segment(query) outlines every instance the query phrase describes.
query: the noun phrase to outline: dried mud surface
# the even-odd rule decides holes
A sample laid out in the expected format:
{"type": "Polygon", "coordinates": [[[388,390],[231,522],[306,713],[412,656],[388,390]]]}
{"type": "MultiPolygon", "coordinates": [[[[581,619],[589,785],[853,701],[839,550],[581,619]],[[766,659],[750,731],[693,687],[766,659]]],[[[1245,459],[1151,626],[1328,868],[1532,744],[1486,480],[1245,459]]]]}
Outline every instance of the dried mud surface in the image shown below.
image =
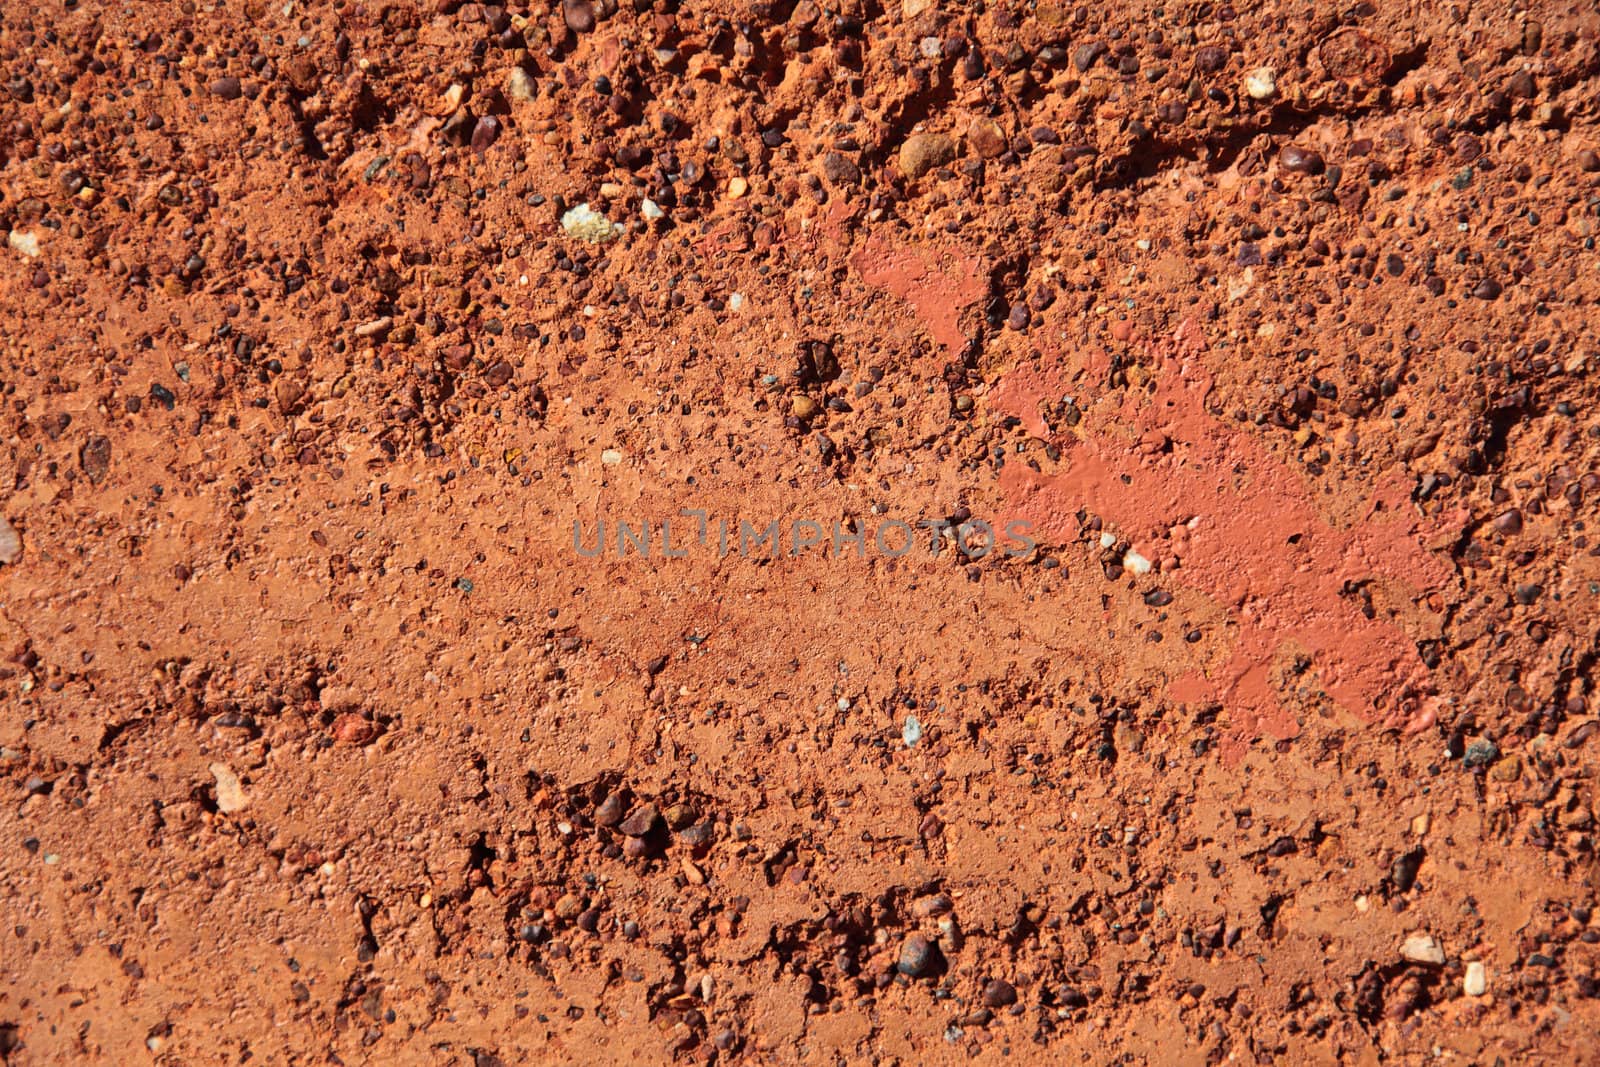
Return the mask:
{"type": "Polygon", "coordinates": [[[1595,233],[1600,221],[1600,17],[1580,3],[1132,4],[613,0],[488,6],[444,0],[123,4],[18,2],[0,11],[0,789],[0,1058],[9,1063],[1229,1063],[1579,1063],[1600,1057],[1600,918],[1594,914],[1600,453],[1595,233]],[[1031,550],[968,554],[923,521],[1030,532],[1031,550]],[[781,551],[721,551],[719,532],[777,521],[781,551]],[[616,540],[621,522],[652,524],[648,559],[616,540]],[[580,203],[599,215],[592,244],[562,225],[580,203]],[[791,553],[799,520],[827,536],[791,553]]]}

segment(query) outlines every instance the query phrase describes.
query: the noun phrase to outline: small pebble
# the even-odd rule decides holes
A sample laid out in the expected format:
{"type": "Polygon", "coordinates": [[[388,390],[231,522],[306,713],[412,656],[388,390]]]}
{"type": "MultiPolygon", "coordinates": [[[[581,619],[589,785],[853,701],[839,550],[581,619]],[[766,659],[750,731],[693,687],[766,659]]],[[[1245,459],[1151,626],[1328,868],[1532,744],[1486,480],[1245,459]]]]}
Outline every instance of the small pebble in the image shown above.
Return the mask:
{"type": "Polygon", "coordinates": [[[596,808],[594,818],[596,824],[603,827],[613,827],[619,824],[626,813],[626,801],[620,792],[612,792],[596,808]]]}
{"type": "Polygon", "coordinates": [[[1316,175],[1324,170],[1324,161],[1321,155],[1313,150],[1296,145],[1291,144],[1285,146],[1280,150],[1279,161],[1283,168],[1292,172],[1316,175]]]}
{"type": "Polygon", "coordinates": [[[36,258],[39,254],[39,244],[37,235],[31,232],[9,231],[8,236],[8,247],[30,258],[36,258]]]}
{"type": "Polygon", "coordinates": [[[513,66],[507,78],[507,91],[512,100],[522,103],[534,102],[537,94],[536,85],[532,76],[522,66],[513,66]]]}
{"type": "Polygon", "coordinates": [[[595,211],[586,203],[581,203],[563,214],[561,221],[562,228],[568,236],[590,243],[604,243],[615,239],[621,235],[623,230],[604,216],[595,211]]]}
{"type": "Polygon", "coordinates": [[[923,730],[919,720],[915,715],[907,715],[903,725],[902,738],[907,747],[914,747],[920,740],[923,734],[923,730]]]}
{"type": "Polygon", "coordinates": [[[355,335],[360,338],[370,338],[387,334],[393,324],[392,317],[384,316],[359,325],[355,329],[355,335]]]}
{"type": "Polygon", "coordinates": [[[948,135],[937,133],[924,133],[911,136],[902,144],[899,154],[900,170],[911,180],[919,179],[933,169],[943,166],[955,159],[956,149],[955,142],[948,135]]]}
{"type": "Polygon", "coordinates": [[[477,122],[471,136],[471,146],[475,152],[482,154],[498,140],[501,132],[501,125],[498,119],[493,116],[482,116],[477,122]]]}
{"type": "Polygon", "coordinates": [[[209,769],[215,779],[215,796],[218,810],[226,814],[240,811],[248,805],[249,799],[242,787],[240,780],[233,770],[223,763],[211,763],[209,769]]]}
{"type": "Polygon", "coordinates": [[[933,973],[937,968],[939,960],[939,951],[935,944],[920,933],[913,933],[907,937],[903,943],[898,959],[897,968],[900,973],[912,978],[924,977],[933,973]]]}
{"type": "Polygon", "coordinates": [[[1270,67],[1259,67],[1249,72],[1245,77],[1244,86],[1247,93],[1253,100],[1262,101],[1271,98],[1276,92],[1275,72],[1270,67]]]}
{"type": "Polygon", "coordinates": [[[1442,965],[1445,960],[1445,953],[1432,936],[1420,933],[1409,936],[1404,942],[1401,948],[1401,956],[1408,961],[1433,965],[1442,965]]]}
{"type": "Polygon", "coordinates": [[[1479,960],[1468,963],[1463,979],[1463,992],[1468,996],[1482,996],[1487,990],[1487,976],[1485,964],[1479,960]]]}
{"type": "Polygon", "coordinates": [[[1423,850],[1419,848],[1408,852],[1397,859],[1392,866],[1391,877],[1397,889],[1401,892],[1407,892],[1414,886],[1424,855],[1423,850]]]}
{"type": "Polygon", "coordinates": [[[562,5],[564,20],[569,29],[576,33],[586,33],[594,29],[596,22],[594,6],[586,0],[564,0],[562,5]]]}
{"type": "Polygon", "coordinates": [[[22,553],[22,543],[19,533],[7,519],[0,517],[0,565],[9,565],[15,563],[22,553]]]}
{"type": "Polygon", "coordinates": [[[1017,1002],[1017,993],[1014,987],[1007,981],[1000,979],[994,979],[986,984],[983,994],[983,1003],[990,1008],[1001,1008],[1009,1006],[1017,1002]]]}
{"type": "Polygon", "coordinates": [[[620,831],[630,837],[644,837],[653,830],[659,818],[658,809],[652,804],[646,803],[640,805],[627,815],[619,826],[620,831]]]}

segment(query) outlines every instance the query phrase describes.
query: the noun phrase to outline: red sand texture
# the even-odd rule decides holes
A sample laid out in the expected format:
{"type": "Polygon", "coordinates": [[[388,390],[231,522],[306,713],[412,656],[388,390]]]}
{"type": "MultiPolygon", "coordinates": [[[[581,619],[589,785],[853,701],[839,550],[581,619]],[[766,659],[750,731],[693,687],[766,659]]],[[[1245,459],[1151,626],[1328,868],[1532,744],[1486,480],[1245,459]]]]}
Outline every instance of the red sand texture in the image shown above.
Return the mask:
{"type": "Polygon", "coordinates": [[[1012,1064],[1562,1065],[1600,1062],[1600,313],[1600,17],[1593,5],[950,2],[923,0],[229,0],[0,4],[0,1063],[18,1065],[1012,1064]],[[687,508],[720,524],[876,531],[889,522],[1030,522],[1033,554],[879,551],[661,554],[663,520],[683,547],[687,508]],[[575,553],[571,530],[602,522],[654,529],[651,557],[575,553]],[[562,221],[580,203],[612,223],[611,241],[591,244],[562,221]]]}

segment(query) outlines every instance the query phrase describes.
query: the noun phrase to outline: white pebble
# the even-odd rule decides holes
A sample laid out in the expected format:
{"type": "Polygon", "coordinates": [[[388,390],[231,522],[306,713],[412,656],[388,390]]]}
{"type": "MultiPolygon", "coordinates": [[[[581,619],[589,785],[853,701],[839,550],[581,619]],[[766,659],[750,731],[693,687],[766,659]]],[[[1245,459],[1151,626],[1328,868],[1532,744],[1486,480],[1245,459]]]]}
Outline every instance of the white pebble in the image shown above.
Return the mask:
{"type": "Polygon", "coordinates": [[[615,466],[620,464],[624,458],[620,451],[613,449],[607,449],[601,452],[601,460],[603,464],[610,466],[615,466]]]}
{"type": "Polygon", "coordinates": [[[1125,553],[1122,563],[1125,569],[1135,575],[1142,575],[1150,573],[1153,564],[1149,560],[1131,549],[1125,553]]]}
{"type": "Polygon", "coordinates": [[[1435,939],[1430,935],[1418,933],[1410,936],[1402,943],[1401,954],[1404,959],[1413,962],[1441,965],[1445,960],[1445,954],[1435,939]]]}
{"type": "Polygon", "coordinates": [[[640,208],[642,216],[648,220],[655,221],[665,217],[665,212],[652,200],[648,198],[644,198],[641,202],[640,208]]]}
{"type": "Polygon", "coordinates": [[[902,738],[907,747],[914,747],[920,740],[922,736],[922,726],[915,715],[907,715],[902,732],[902,738]]]}
{"type": "Polygon", "coordinates": [[[737,312],[743,309],[747,300],[741,292],[735,292],[730,295],[728,303],[730,310],[737,312]]]}
{"type": "Polygon", "coordinates": [[[1469,996],[1482,996],[1487,990],[1487,977],[1485,964],[1480,961],[1469,962],[1463,979],[1463,992],[1469,996]]]}
{"type": "Polygon", "coordinates": [[[941,52],[941,41],[936,37],[931,36],[920,39],[919,48],[923,57],[929,59],[937,59],[941,52]]]}
{"type": "Polygon", "coordinates": [[[39,256],[39,243],[36,235],[30,232],[26,233],[12,230],[8,235],[8,243],[9,247],[31,258],[39,256]]]}
{"type": "Polygon", "coordinates": [[[1260,67],[1251,71],[1246,75],[1244,84],[1246,91],[1251,98],[1259,101],[1268,99],[1274,95],[1276,91],[1275,72],[1270,67],[1260,67]]]}
{"type": "Polygon", "coordinates": [[[567,235],[590,243],[603,243],[614,239],[622,234],[623,230],[604,216],[595,211],[585,202],[569,210],[562,216],[561,225],[567,235]]]}
{"type": "Polygon", "coordinates": [[[223,763],[211,763],[209,769],[216,781],[215,790],[216,805],[219,811],[226,814],[244,809],[249,804],[249,799],[242,787],[240,780],[233,770],[223,763]]]}
{"type": "Polygon", "coordinates": [[[1103,548],[1111,548],[1116,542],[1116,538],[1111,532],[1103,532],[1100,536],[1100,546],[1103,548]]]}

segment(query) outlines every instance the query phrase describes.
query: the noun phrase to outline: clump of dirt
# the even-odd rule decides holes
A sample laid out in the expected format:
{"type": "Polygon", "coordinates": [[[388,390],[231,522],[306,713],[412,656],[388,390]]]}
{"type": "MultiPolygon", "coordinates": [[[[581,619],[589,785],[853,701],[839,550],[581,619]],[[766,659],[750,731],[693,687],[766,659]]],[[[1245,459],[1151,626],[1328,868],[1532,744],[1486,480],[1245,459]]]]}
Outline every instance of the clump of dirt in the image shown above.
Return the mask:
{"type": "Polygon", "coordinates": [[[444,0],[10,5],[0,15],[0,486],[0,772],[11,806],[0,826],[0,1057],[9,1062],[948,1062],[1085,1058],[1092,1062],[1582,1062],[1600,1016],[1594,798],[1600,471],[1594,249],[1600,218],[1600,16],[1570,7],[1159,5],[570,1],[499,6],[444,0]]]}

